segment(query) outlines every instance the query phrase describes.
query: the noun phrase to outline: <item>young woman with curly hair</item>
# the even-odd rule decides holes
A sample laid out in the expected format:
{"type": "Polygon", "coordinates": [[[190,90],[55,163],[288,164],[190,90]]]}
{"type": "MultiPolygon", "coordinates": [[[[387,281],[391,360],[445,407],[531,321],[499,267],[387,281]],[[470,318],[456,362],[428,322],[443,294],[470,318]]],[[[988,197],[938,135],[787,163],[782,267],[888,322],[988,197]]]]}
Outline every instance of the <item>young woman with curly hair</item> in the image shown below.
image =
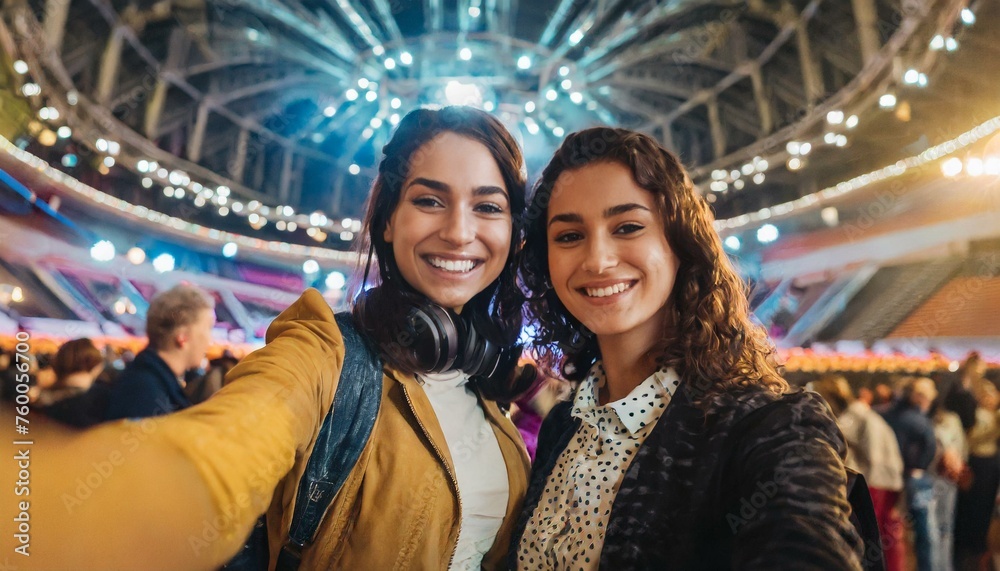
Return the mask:
{"type": "Polygon", "coordinates": [[[573,400],[556,406],[543,425],[528,493],[511,549],[509,566],[522,569],[853,569],[861,567],[861,541],[849,519],[843,439],[824,402],[814,394],[791,390],[774,366],[772,346],[762,329],[750,320],[745,288],[723,251],[708,205],[696,191],[678,159],[646,135],[620,129],[596,128],[569,135],[544,171],[526,214],[526,242],[521,269],[529,317],[536,323],[535,349],[542,365],[576,384],[573,400]]]}

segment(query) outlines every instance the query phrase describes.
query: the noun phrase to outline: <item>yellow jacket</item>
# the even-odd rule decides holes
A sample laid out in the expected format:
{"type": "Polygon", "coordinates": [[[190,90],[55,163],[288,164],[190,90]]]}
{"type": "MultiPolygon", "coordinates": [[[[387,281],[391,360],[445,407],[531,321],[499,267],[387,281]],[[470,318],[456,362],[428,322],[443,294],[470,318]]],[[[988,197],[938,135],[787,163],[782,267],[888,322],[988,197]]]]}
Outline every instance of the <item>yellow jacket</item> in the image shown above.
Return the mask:
{"type": "MultiPolygon", "coordinates": [[[[344,356],[342,340],[331,310],[318,291],[308,290],[269,327],[266,346],[245,358],[229,374],[226,387],[204,403],[174,414],[134,422],[124,421],[81,432],[68,432],[44,422],[33,424],[35,443],[26,447],[5,443],[12,455],[32,447],[30,556],[11,561],[30,569],[90,568],[213,569],[238,551],[258,515],[267,510],[273,566],[289,527],[296,491],[321,423],[332,402],[344,356]]],[[[301,569],[446,569],[459,536],[460,510],[452,460],[431,405],[413,376],[385,369],[382,404],[371,439],[331,507],[312,544],[304,550],[301,569]]],[[[527,483],[528,459],[518,432],[491,401],[481,401],[506,462],[510,490],[506,516],[496,541],[482,563],[486,569],[501,568],[527,483]]],[[[0,463],[3,482],[17,477],[17,463],[0,463]]],[[[13,552],[19,540],[5,533],[1,544],[5,555],[13,552]]],[[[6,505],[17,506],[8,490],[6,505]]]]}

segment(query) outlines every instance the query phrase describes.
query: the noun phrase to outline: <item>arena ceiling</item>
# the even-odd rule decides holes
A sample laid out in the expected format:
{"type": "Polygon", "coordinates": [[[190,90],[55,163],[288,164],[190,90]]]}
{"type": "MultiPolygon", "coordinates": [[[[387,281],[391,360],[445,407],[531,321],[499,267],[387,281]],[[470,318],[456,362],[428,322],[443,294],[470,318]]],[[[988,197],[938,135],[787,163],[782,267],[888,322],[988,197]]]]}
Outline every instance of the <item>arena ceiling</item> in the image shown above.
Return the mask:
{"type": "MultiPolygon", "coordinates": [[[[29,63],[46,101],[71,120],[75,138],[100,154],[99,140],[121,144],[117,166],[133,177],[154,177],[156,184],[229,189],[234,197],[271,206],[279,218],[287,205],[296,213],[324,212],[308,224],[329,230],[334,248],[343,217],[359,215],[381,150],[400,114],[419,105],[470,103],[499,115],[523,143],[532,174],[536,174],[565,133],[602,123],[647,131],[681,156],[703,188],[724,177],[727,191],[719,194],[717,207],[730,216],[809,191],[801,176],[786,169],[787,142],[820,136],[830,113],[871,107],[886,90],[903,83],[909,67],[930,70],[936,57],[926,40],[935,34],[950,38],[962,28],[967,0],[533,0],[20,0],[4,2],[5,50],[29,63]],[[179,172],[182,185],[169,178],[179,172]]],[[[847,164],[865,158],[847,153],[833,162],[847,164]]]]}

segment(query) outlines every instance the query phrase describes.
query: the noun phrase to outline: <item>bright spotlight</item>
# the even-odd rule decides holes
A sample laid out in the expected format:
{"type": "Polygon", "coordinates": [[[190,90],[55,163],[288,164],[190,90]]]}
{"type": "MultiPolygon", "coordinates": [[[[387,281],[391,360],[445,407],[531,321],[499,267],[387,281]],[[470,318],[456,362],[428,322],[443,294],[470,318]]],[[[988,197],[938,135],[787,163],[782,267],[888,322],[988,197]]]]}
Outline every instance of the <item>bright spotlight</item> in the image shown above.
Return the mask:
{"type": "Polygon", "coordinates": [[[166,273],[174,270],[175,266],[175,260],[173,256],[164,252],[155,258],[152,263],[155,270],[160,273],[166,273]]]}
{"type": "Polygon", "coordinates": [[[111,261],[115,256],[115,247],[109,240],[100,240],[91,247],[90,253],[93,259],[100,262],[104,262],[111,261]]]}
{"type": "Polygon", "coordinates": [[[227,258],[231,258],[235,257],[238,251],[238,245],[233,242],[228,242],[223,246],[222,250],[223,256],[227,258]]]}
{"type": "Polygon", "coordinates": [[[482,92],[478,86],[474,84],[460,82],[455,80],[450,80],[445,87],[445,97],[449,104],[456,105],[468,105],[478,107],[482,105],[483,100],[483,96],[482,92]]]}
{"type": "Polygon", "coordinates": [[[340,290],[344,288],[346,284],[346,276],[342,272],[336,271],[332,271],[327,277],[325,281],[327,288],[334,290],[340,290]]]}
{"type": "Polygon", "coordinates": [[[778,238],[779,234],[778,228],[771,224],[765,224],[758,229],[756,234],[757,240],[761,243],[770,243],[774,241],[778,238]]]}
{"type": "Polygon", "coordinates": [[[951,157],[942,163],[941,168],[944,175],[948,177],[953,177],[957,176],[962,172],[963,166],[962,160],[956,157],[951,157]]]}

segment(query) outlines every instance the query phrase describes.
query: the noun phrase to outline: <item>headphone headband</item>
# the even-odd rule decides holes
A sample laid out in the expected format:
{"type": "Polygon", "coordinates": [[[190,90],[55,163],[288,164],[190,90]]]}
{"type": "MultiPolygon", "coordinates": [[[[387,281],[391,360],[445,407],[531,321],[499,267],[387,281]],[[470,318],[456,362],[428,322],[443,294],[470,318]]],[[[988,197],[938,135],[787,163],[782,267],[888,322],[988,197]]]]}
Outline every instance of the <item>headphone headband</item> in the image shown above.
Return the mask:
{"type": "MultiPolygon", "coordinates": [[[[391,320],[385,324],[396,341],[381,349],[393,358],[416,373],[436,373],[459,369],[472,377],[494,375],[515,363],[520,350],[503,346],[489,338],[489,333],[476,326],[476,320],[442,307],[422,297],[410,296],[394,296],[378,287],[363,293],[358,302],[359,309],[365,314],[371,307],[389,303],[391,320]]],[[[488,329],[491,323],[482,326],[488,329]]]]}

